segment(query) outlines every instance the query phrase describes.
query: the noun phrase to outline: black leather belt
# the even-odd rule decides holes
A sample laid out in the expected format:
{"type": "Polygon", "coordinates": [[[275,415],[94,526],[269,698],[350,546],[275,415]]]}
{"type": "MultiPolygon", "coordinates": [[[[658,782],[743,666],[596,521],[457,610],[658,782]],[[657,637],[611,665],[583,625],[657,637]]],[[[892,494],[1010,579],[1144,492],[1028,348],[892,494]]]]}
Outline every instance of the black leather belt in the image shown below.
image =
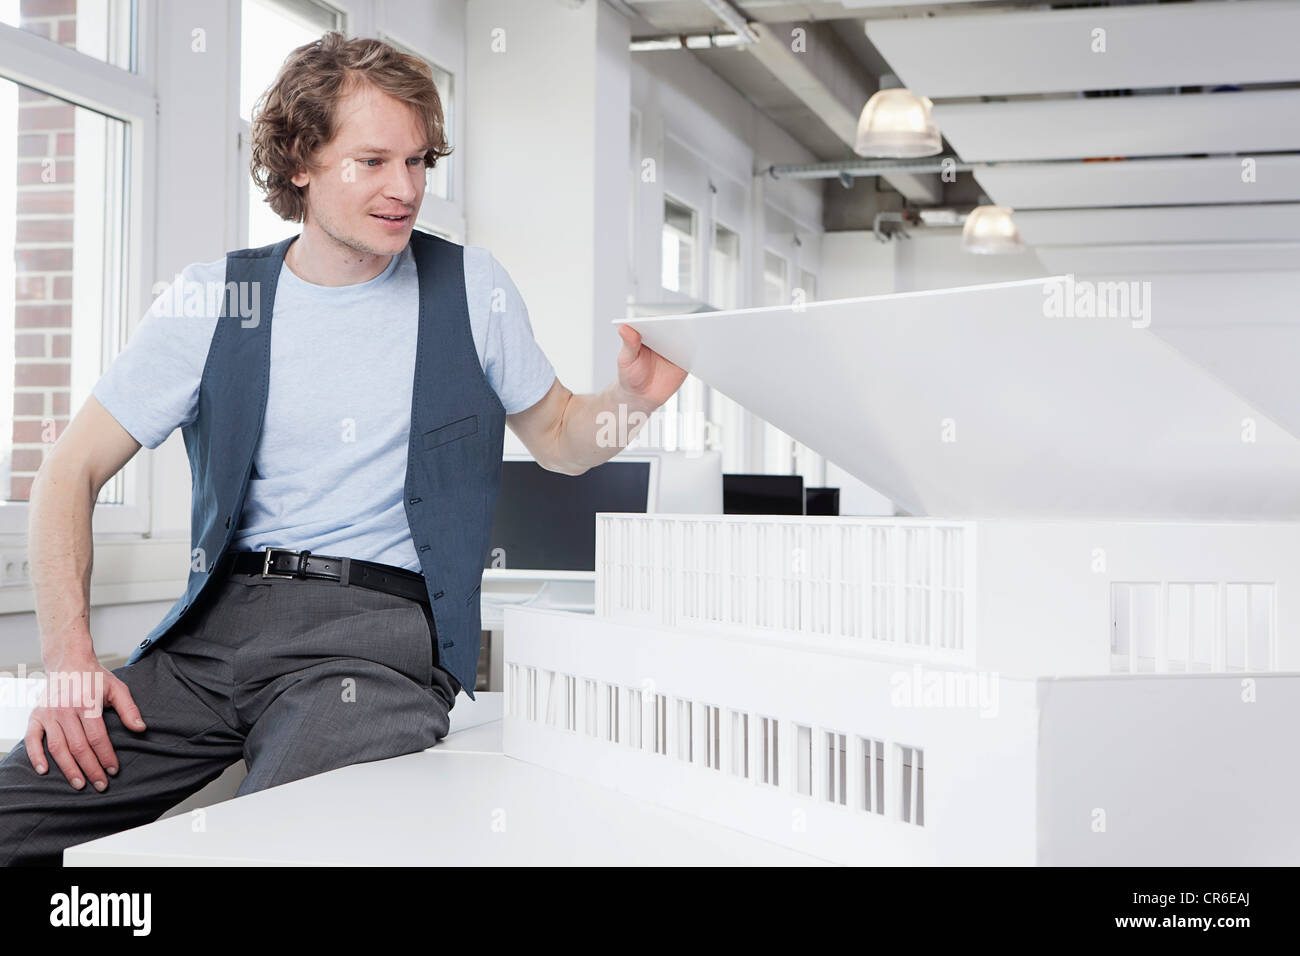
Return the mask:
{"type": "Polygon", "coordinates": [[[268,547],[263,551],[230,551],[224,560],[229,565],[226,574],[257,574],[264,578],[329,580],[394,594],[427,604],[429,600],[423,575],[390,565],[338,556],[313,554],[308,550],[298,551],[268,547]]]}

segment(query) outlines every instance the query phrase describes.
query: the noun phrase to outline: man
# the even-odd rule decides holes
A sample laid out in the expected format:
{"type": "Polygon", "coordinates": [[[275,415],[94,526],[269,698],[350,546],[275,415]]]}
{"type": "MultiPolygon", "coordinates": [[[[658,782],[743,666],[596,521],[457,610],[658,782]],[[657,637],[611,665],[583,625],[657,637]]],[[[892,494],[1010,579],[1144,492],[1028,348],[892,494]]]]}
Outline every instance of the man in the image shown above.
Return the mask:
{"type": "Polygon", "coordinates": [[[619,451],[598,444],[598,415],[658,408],[686,376],[622,325],[616,382],[598,394],[572,395],[533,340],[526,310],[507,273],[485,249],[459,246],[412,229],[424,193],[425,169],[447,154],[440,102],[427,66],[385,44],[331,33],[292,52],[254,118],[253,174],[282,218],[304,224],[296,238],[188,268],[162,296],[46,458],[31,493],[30,553],[49,697],[33,712],[24,742],[0,763],[0,864],[59,864],[64,847],[151,821],[244,757],[249,771],[240,795],[342,766],[426,749],[446,734],[456,693],[472,693],[479,643],[478,590],[500,475],[504,423],[548,469],[577,475],[619,451]],[[88,624],[92,508],[100,489],[143,445],[153,448],[182,426],[193,473],[192,561],[187,591],[124,666],[108,673],[97,661],[88,624]],[[221,288],[220,305],[192,315],[189,292],[221,288]]]}

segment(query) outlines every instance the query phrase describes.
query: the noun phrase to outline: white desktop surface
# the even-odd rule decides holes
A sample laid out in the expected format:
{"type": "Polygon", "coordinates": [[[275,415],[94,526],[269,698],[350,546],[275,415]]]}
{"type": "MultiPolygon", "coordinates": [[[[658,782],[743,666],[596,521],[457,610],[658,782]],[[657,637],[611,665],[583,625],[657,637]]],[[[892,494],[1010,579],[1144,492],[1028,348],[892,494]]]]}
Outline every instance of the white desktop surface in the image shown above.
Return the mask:
{"type": "Polygon", "coordinates": [[[826,865],[826,861],[504,755],[501,751],[501,720],[490,720],[450,734],[430,750],[386,760],[358,764],[205,807],[203,831],[195,832],[193,814],[183,814],[66,849],[65,866],[226,865],[826,865]]]}

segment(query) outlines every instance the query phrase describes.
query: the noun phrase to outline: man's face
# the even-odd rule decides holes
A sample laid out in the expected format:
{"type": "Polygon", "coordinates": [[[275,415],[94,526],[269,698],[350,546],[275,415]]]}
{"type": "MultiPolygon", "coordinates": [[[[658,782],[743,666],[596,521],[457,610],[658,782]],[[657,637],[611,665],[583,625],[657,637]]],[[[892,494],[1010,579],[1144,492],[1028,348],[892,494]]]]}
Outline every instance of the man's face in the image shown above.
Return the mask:
{"type": "Polygon", "coordinates": [[[337,136],[315,156],[320,168],[315,171],[300,171],[292,180],[298,187],[306,186],[307,213],[303,229],[320,229],[331,239],[360,252],[378,255],[396,255],[406,247],[425,192],[426,172],[423,159],[427,145],[414,109],[367,84],[362,84],[344,97],[339,106],[337,136]],[[396,222],[385,221],[380,215],[402,215],[406,217],[396,222]]]}

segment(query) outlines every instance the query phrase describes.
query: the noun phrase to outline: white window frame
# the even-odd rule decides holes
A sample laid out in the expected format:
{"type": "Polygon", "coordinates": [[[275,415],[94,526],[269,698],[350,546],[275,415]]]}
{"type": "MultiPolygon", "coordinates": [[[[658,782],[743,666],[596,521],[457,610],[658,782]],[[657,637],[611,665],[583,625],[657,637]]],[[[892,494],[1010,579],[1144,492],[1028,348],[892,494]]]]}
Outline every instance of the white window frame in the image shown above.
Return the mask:
{"type": "Polygon", "coordinates": [[[729,307],[734,309],[743,308],[739,303],[743,302],[743,269],[745,249],[745,238],[742,231],[734,228],[720,218],[715,216],[711,221],[707,268],[709,287],[705,301],[715,308],[721,309],[728,308],[713,301],[713,262],[717,239],[717,234],[719,227],[737,238],[737,251],[733,281],[732,297],[738,305],[729,307]]]}
{"type": "Polygon", "coordinates": [[[694,303],[702,301],[699,292],[702,282],[700,254],[703,213],[698,207],[665,188],[660,208],[659,229],[660,266],[659,271],[659,292],[666,301],[680,301],[684,303],[694,303]],[[691,212],[693,232],[690,239],[691,275],[694,289],[690,291],[674,290],[662,285],[663,270],[662,255],[662,240],[663,230],[667,224],[665,207],[669,201],[691,212]]]}
{"type": "Polygon", "coordinates": [[[440,162],[450,162],[449,190],[452,198],[446,199],[433,193],[426,187],[415,226],[423,230],[434,232],[462,245],[467,230],[463,204],[464,188],[464,161],[461,146],[456,140],[461,114],[459,101],[462,84],[455,71],[443,66],[434,58],[418,50],[411,44],[394,36],[389,30],[379,31],[379,38],[422,60],[450,77],[451,93],[450,110],[444,104],[444,117],[449,111],[452,121],[449,131],[451,135],[450,145],[456,147],[453,154],[440,162]]]}
{"type": "MultiPolygon", "coordinates": [[[[251,122],[239,115],[241,72],[238,61],[230,65],[228,80],[230,96],[228,101],[235,104],[235,114],[237,162],[234,170],[228,170],[227,193],[231,209],[235,210],[231,225],[235,234],[227,238],[227,249],[241,249],[247,247],[250,213],[251,122]]],[[[227,9],[229,34],[234,40],[233,48],[238,49],[242,58],[242,0],[230,0],[227,9]]],[[[333,10],[339,17],[337,28],[346,34],[355,17],[344,3],[315,0],[312,5],[333,10]]],[[[265,4],[276,5],[277,0],[261,0],[265,4]]]]}
{"type": "MultiPolygon", "coordinates": [[[[102,330],[116,339],[119,352],[152,300],[150,277],[155,254],[156,189],[147,186],[158,181],[157,155],[158,103],[154,62],[150,59],[156,31],[153,3],[141,2],[136,16],[136,73],[114,66],[24,30],[0,23],[0,77],[29,87],[121,121],[125,125],[128,148],[123,216],[128,240],[120,258],[126,262],[124,328],[102,330]]],[[[123,504],[97,504],[92,513],[93,535],[112,534],[145,537],[151,532],[151,457],[137,454],[122,470],[123,504]]],[[[0,502],[0,539],[6,548],[25,548],[30,502],[0,502]]],[[[69,406],[70,418],[80,409],[69,406]]]]}

